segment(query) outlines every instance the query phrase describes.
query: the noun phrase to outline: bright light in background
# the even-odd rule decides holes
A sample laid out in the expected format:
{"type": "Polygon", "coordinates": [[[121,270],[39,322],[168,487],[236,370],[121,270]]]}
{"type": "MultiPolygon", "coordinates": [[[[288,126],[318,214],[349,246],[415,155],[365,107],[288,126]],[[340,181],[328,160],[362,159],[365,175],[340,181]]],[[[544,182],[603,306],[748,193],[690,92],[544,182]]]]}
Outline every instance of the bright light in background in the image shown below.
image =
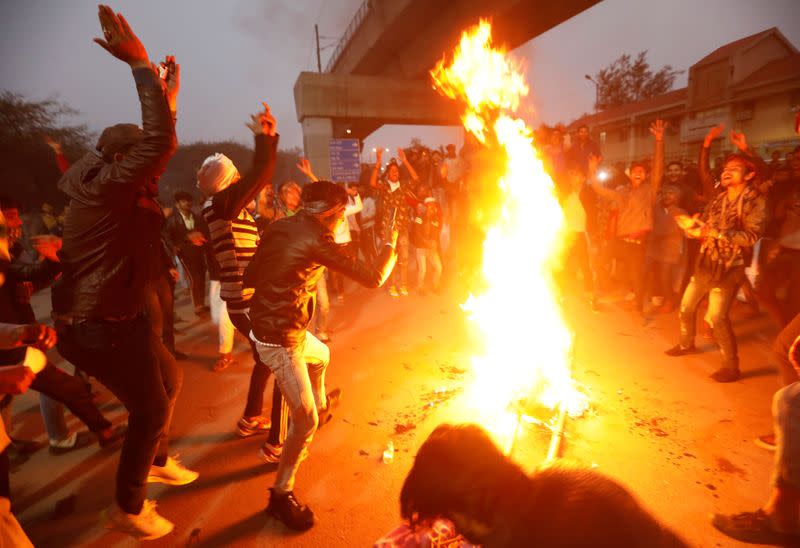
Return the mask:
{"type": "Polygon", "coordinates": [[[495,188],[500,202],[493,217],[485,218],[486,227],[482,271],[486,287],[478,294],[471,295],[463,307],[480,337],[480,344],[472,359],[474,382],[466,392],[467,404],[475,408],[477,421],[491,432],[502,446],[509,448],[519,421],[520,408],[542,407],[565,410],[571,414],[581,414],[587,407],[587,398],[575,388],[570,369],[572,338],[563,318],[551,273],[562,252],[563,213],[556,197],[553,182],[546,173],[533,143],[531,129],[515,114],[521,99],[529,92],[519,64],[504,51],[491,45],[491,24],[482,20],[480,24],[465,31],[448,66],[443,59],[430,74],[440,92],[465,105],[463,125],[502,159],[505,170],[496,181],[484,181],[484,185],[495,188]]]}
{"type": "Polygon", "coordinates": [[[604,182],[608,180],[610,175],[609,175],[608,171],[604,169],[600,169],[597,173],[597,177],[599,181],[604,182]]]}

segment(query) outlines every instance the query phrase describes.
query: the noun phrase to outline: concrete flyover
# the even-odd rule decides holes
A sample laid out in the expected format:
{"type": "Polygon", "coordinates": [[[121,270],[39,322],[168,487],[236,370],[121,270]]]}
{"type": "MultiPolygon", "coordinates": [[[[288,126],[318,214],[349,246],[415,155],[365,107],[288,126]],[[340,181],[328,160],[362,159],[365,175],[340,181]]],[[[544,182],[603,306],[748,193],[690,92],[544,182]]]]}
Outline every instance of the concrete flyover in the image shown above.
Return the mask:
{"type": "Polygon", "coordinates": [[[457,108],[440,97],[433,89],[428,78],[428,72],[457,41],[463,29],[474,24],[482,17],[492,19],[495,41],[513,49],[599,2],[599,0],[424,0],[365,0],[358,10],[333,54],[324,73],[301,73],[294,86],[297,117],[303,128],[305,154],[311,161],[320,177],[329,177],[328,144],[331,138],[364,138],[384,124],[452,125],[459,123],[457,108]]]}

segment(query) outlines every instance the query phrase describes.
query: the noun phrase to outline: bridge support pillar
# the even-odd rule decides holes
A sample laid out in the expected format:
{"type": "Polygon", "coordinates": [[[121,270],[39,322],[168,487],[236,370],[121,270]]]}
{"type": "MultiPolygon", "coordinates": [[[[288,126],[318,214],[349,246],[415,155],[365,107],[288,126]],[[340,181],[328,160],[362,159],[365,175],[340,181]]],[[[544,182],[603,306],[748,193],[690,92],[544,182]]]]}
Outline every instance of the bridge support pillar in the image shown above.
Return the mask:
{"type": "Polygon", "coordinates": [[[329,142],[334,136],[333,119],[324,117],[307,117],[302,120],[303,142],[305,158],[308,158],[316,175],[321,179],[330,179],[329,142]]]}

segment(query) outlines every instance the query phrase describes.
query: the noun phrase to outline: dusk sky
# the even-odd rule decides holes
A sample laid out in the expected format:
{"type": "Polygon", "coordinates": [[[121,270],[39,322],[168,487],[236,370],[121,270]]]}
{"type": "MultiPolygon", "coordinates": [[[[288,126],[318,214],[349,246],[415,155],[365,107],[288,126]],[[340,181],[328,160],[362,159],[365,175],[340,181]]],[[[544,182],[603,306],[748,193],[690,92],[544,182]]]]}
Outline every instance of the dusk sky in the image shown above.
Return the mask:
{"type": "MultiPolygon", "coordinates": [[[[339,38],[362,0],[120,0],[110,5],[124,14],[154,60],[171,52],[182,66],[178,135],[182,142],[231,139],[249,142],[245,121],[264,99],[271,104],[278,120],[282,147],[302,146],[302,137],[295,113],[292,90],[299,71],[316,69],[312,25],[319,23],[321,36],[339,38]]],[[[796,0],[606,0],[516,50],[526,62],[531,92],[528,109],[533,109],[533,121],[567,122],[592,109],[595,88],[582,75],[595,72],[623,54],[648,49],[648,59],[655,68],[669,63],[682,71],[720,45],[776,25],[795,46],[800,46],[800,3],[796,0]]],[[[94,0],[4,0],[0,5],[0,87],[38,99],[55,96],[81,112],[75,121],[86,122],[93,132],[120,121],[138,121],[139,115],[133,82],[126,67],[91,41],[101,35],[94,0]]],[[[460,140],[460,130],[449,128],[384,127],[367,140],[366,150],[378,145],[393,147],[405,145],[415,136],[432,145],[460,140]]],[[[687,74],[680,75],[675,87],[685,86],[687,74]]],[[[323,51],[323,68],[333,48],[323,51]]],[[[336,43],[325,38],[323,45],[336,43]]]]}

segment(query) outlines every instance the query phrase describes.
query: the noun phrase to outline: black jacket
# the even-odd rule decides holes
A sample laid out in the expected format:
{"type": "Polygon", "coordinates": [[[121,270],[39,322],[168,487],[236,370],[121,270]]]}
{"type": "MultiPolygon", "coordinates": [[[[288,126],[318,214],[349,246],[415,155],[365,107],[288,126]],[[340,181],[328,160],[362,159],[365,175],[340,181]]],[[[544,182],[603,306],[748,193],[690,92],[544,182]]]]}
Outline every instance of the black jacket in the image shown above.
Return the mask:
{"type": "Polygon", "coordinates": [[[185,223],[181,214],[176,207],[171,214],[166,220],[163,232],[166,240],[172,248],[175,254],[179,256],[191,254],[203,255],[206,253],[205,246],[196,246],[187,239],[187,235],[193,231],[201,232],[208,240],[209,234],[208,228],[202,216],[190,210],[190,214],[194,221],[194,229],[191,231],[187,229],[185,223]]]}
{"type": "Polygon", "coordinates": [[[385,247],[373,266],[368,266],[346,254],[340,246],[334,243],[332,234],[311,215],[301,210],[297,215],[276,221],[268,227],[261,241],[254,258],[246,270],[244,279],[245,287],[255,287],[255,292],[250,305],[250,316],[253,332],[258,340],[266,343],[295,346],[304,341],[308,324],[314,313],[317,283],[323,274],[325,267],[344,274],[365,286],[375,288],[381,286],[391,272],[397,256],[389,245],[385,247]]]}
{"type": "Polygon", "coordinates": [[[62,249],[59,254],[64,274],[52,291],[53,310],[58,314],[90,319],[131,317],[143,310],[144,286],[152,269],[151,262],[160,260],[160,233],[163,217],[160,208],[147,189],[163,172],[167,162],[177,147],[174,121],[157,76],[150,69],[137,69],[133,71],[141,104],[144,138],[128,151],[120,162],[106,163],[97,153],[88,153],[65,173],[58,186],[70,199],[70,209],[65,223],[62,249]]]}

